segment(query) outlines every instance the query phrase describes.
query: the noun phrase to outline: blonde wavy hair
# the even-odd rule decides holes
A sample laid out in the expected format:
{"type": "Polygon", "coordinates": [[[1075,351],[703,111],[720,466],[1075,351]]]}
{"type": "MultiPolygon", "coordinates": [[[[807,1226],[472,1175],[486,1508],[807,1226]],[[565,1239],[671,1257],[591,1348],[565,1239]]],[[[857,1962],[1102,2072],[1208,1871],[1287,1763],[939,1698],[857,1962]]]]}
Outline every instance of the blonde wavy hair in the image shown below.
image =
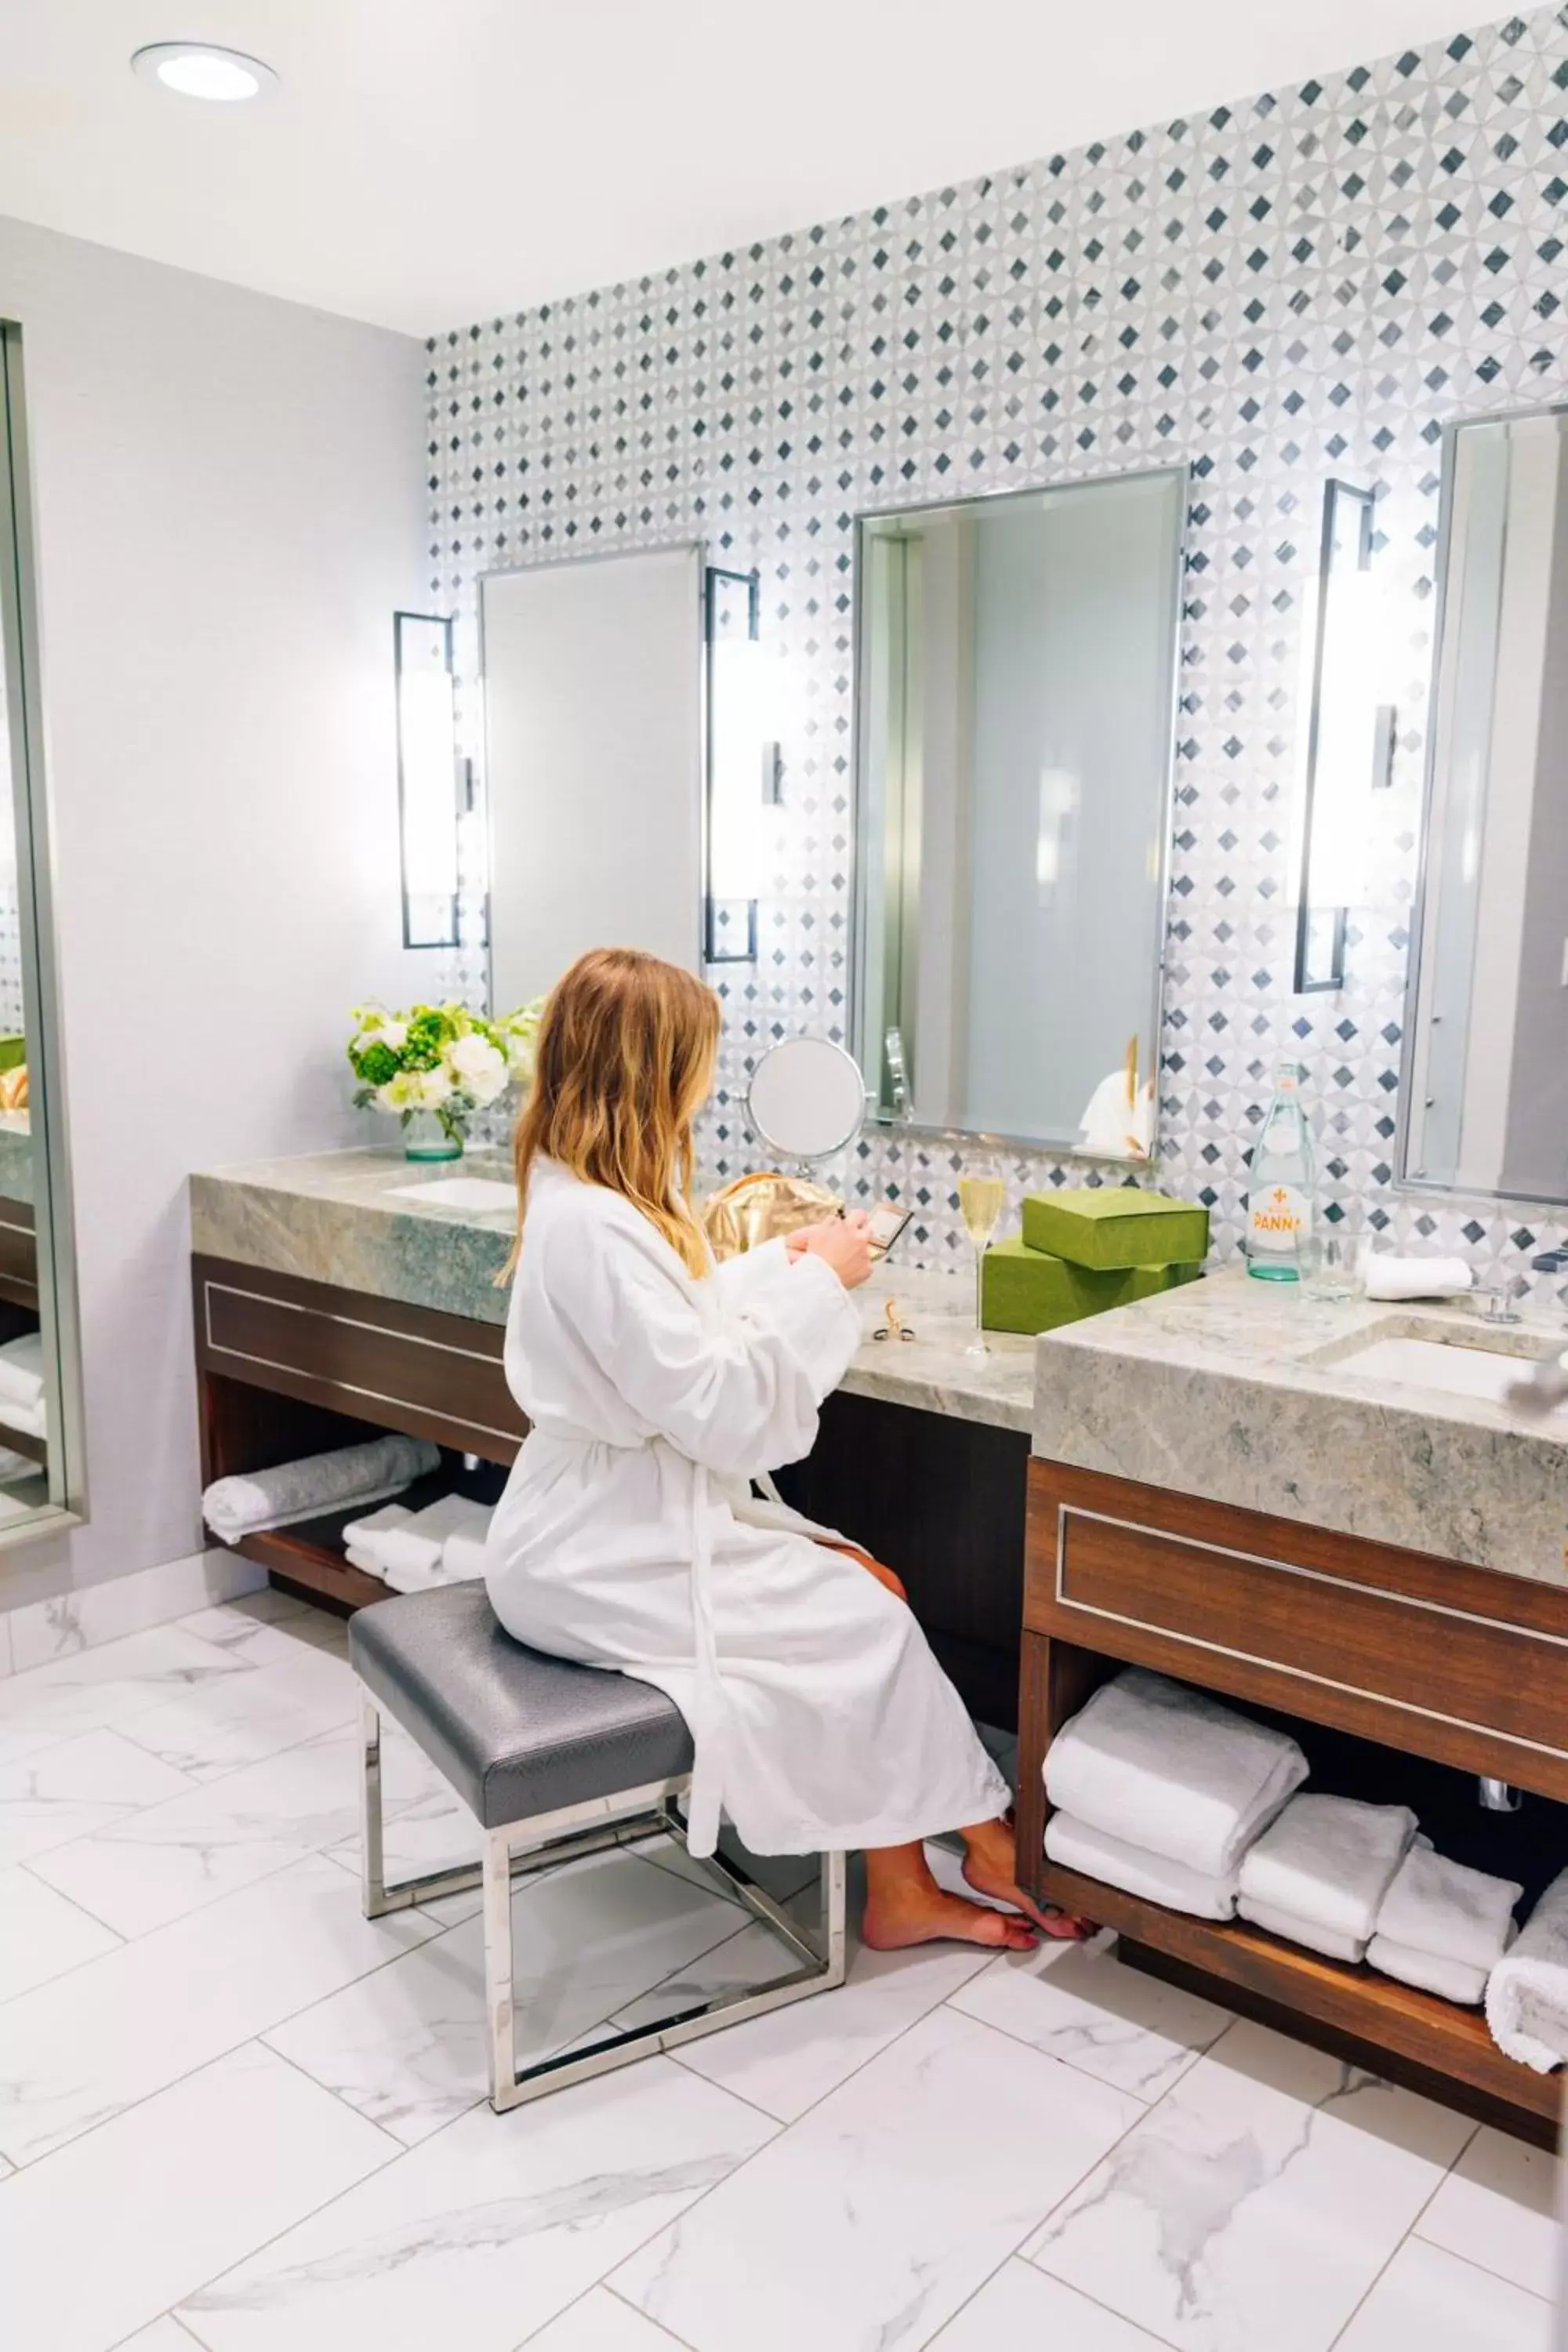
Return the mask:
{"type": "Polygon", "coordinates": [[[501,1280],[514,1274],[521,1248],[531,1173],[537,1156],[545,1155],[584,1181],[614,1191],[633,1203],[667,1239],[693,1276],[706,1276],[712,1261],[690,1204],[695,1156],[693,1121],[710,1085],[721,1020],[719,999],[694,976],[646,952],[603,948],[584,954],[563,975],[548,999],[538,1033],[533,1087],[515,1129],[514,1155],[520,1204],[518,1239],[501,1280]]]}

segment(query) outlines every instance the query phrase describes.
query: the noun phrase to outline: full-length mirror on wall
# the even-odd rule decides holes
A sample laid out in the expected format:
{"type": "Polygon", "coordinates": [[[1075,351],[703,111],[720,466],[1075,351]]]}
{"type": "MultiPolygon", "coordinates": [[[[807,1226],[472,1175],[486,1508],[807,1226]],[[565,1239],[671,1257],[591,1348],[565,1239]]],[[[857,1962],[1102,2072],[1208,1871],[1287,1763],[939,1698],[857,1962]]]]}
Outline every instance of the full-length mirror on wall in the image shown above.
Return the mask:
{"type": "Polygon", "coordinates": [[[58,1044],[32,527],[19,331],[0,325],[0,1548],[83,1506],[72,1241],[58,1044]]]}
{"type": "Polygon", "coordinates": [[[1446,435],[1441,594],[1419,914],[1407,1006],[1404,1171],[1412,1182],[1548,1202],[1568,1202],[1568,409],[1461,423],[1446,435]]]}
{"type": "Polygon", "coordinates": [[[1173,468],[861,519],[858,537],[857,1049],[881,1117],[1134,1160],[1152,1156],[1186,472],[1173,468]]]}

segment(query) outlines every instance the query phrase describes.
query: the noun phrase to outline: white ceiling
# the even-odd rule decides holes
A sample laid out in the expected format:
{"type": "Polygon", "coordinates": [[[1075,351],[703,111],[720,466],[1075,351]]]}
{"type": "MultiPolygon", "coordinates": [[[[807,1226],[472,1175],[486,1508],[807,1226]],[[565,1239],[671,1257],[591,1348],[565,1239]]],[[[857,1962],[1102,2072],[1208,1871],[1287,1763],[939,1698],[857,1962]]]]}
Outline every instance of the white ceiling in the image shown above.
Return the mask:
{"type": "Polygon", "coordinates": [[[321,307],[423,333],[641,272],[1397,49],[1474,24],[1481,0],[0,0],[0,212],[321,307]],[[132,48],[169,37],[214,39],[262,56],[283,78],[272,99],[238,110],[182,101],[131,75],[132,48]]]}

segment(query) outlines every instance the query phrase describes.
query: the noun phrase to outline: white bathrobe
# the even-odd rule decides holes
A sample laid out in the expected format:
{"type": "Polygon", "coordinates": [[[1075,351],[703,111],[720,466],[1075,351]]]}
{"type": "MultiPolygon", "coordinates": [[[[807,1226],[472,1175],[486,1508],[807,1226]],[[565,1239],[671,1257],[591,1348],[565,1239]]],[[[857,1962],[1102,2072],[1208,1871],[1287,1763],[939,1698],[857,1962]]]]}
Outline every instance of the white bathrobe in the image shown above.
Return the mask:
{"type": "Polygon", "coordinates": [[[712,1852],[721,1810],[754,1853],[802,1853],[896,1844],[997,1816],[1010,1795],[910,1612],[857,1562],[812,1540],[811,1523],[779,1504],[752,1499],[751,1480],[810,1452],[821,1401],[840,1380],[859,1341],[859,1314],[829,1266],[810,1254],[792,1262],[777,1241],[695,1280],[655,1227],[623,1197],[536,1162],[507,1336],[507,1380],[532,1425],[491,1527],[486,1579],[498,1618],[518,1639],[550,1654],[626,1671],[663,1689],[690,1723],[697,1754],[690,1816],[692,1851],[712,1852]]]}

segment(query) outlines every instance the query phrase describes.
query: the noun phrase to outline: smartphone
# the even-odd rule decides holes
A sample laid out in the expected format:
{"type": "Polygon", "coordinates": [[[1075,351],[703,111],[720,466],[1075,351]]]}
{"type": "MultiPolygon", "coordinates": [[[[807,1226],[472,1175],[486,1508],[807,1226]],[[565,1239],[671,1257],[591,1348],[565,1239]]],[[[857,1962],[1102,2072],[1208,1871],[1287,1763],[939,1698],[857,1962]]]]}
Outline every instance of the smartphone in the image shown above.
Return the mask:
{"type": "Polygon", "coordinates": [[[884,1202],[868,1213],[868,1238],[886,1255],[900,1237],[911,1220],[913,1212],[890,1202],[884,1202]]]}

